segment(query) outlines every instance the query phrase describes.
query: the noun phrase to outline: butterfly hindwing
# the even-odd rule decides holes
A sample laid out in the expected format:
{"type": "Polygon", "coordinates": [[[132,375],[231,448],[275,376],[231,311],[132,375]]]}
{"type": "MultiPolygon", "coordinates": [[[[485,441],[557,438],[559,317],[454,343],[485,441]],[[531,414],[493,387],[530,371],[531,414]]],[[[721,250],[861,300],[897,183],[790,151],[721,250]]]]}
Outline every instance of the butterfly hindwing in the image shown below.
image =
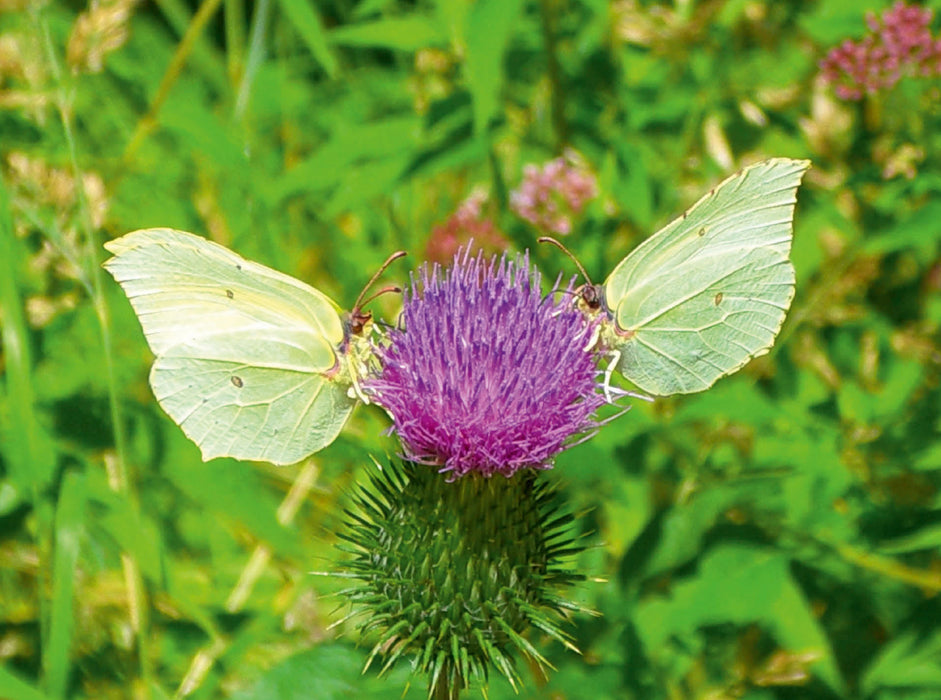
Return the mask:
{"type": "Polygon", "coordinates": [[[158,402],[200,448],[205,459],[221,456],[267,461],[276,464],[291,464],[331,443],[338,435],[354,406],[345,389],[314,373],[299,373],[189,356],[178,346],[156,359],[150,377],[152,387],[158,402]]]}

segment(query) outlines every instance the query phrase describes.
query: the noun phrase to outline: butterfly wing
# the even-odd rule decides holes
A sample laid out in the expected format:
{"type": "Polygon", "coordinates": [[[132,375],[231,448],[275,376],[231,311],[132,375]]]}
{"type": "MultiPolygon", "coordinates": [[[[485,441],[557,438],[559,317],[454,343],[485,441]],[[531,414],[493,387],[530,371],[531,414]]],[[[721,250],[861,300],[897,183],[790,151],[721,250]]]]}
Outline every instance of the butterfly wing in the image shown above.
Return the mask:
{"type": "Polygon", "coordinates": [[[614,316],[607,343],[620,353],[617,366],[623,375],[646,392],[661,396],[705,390],[721,377],[735,372],[751,359],[770,350],[794,295],[794,269],[789,259],[796,191],[810,161],[773,159],[748,167],[721,183],[684,214],[643,243],[616,267],[604,284],[606,304],[614,316]]]}
{"type": "Polygon", "coordinates": [[[355,403],[348,395],[348,382],[340,380],[338,348],[345,336],[339,308],[329,297],[293,278],[243,258],[224,247],[193,234],[169,229],[148,229],[130,233],[105,245],[115,255],[104,265],[123,288],[139,318],[147,340],[157,358],[149,379],[159,404],[199,447],[205,460],[223,456],[285,464],[296,462],[332,442],[344,425],[355,403]]]}

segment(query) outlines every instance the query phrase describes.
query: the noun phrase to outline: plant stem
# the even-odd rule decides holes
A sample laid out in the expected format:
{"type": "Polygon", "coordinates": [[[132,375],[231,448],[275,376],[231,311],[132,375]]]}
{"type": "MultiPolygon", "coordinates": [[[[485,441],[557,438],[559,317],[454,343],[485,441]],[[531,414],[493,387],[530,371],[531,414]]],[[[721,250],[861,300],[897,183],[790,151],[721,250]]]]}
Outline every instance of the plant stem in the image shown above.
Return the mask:
{"type": "MultiPolygon", "coordinates": [[[[84,234],[85,248],[85,269],[98,322],[104,367],[107,378],[109,407],[115,444],[115,459],[105,461],[109,484],[114,491],[124,496],[135,511],[140,507],[129,478],[126,460],[125,439],[110,329],[110,310],[107,303],[99,260],[101,247],[96,235],[87,200],[72,123],[72,91],[66,83],[67,78],[59,63],[42,4],[36,3],[31,7],[33,18],[43,42],[46,56],[55,85],[55,103],[62,129],[74,181],[78,211],[78,225],[84,234]]],[[[142,575],[136,559],[132,554],[123,553],[121,558],[128,590],[128,605],[132,628],[135,632],[141,681],[139,688],[143,697],[149,697],[152,683],[146,612],[148,608],[142,575]]]]}
{"type": "Polygon", "coordinates": [[[448,682],[449,676],[446,668],[438,677],[437,682],[429,694],[429,696],[435,700],[459,700],[460,692],[459,687],[450,687],[448,682]]]}
{"type": "Polygon", "coordinates": [[[195,48],[198,39],[223,0],[204,0],[189,25],[160,83],[146,115],[139,120],[135,132],[126,148],[123,156],[125,161],[129,160],[143,141],[157,125],[157,115],[169,96],[170,91],[182,74],[184,65],[195,48]]]}
{"type": "Polygon", "coordinates": [[[550,88],[550,111],[552,127],[554,134],[556,151],[561,153],[568,142],[567,126],[564,111],[564,96],[561,67],[558,59],[556,33],[556,20],[557,0],[541,0],[540,6],[541,10],[542,30],[546,54],[548,79],[550,88]]]}
{"type": "Polygon", "coordinates": [[[265,39],[271,9],[269,0],[261,0],[256,4],[250,30],[249,47],[247,58],[237,88],[237,95],[234,112],[237,121],[241,121],[245,114],[248,104],[254,79],[263,62],[265,53],[265,39]]]}

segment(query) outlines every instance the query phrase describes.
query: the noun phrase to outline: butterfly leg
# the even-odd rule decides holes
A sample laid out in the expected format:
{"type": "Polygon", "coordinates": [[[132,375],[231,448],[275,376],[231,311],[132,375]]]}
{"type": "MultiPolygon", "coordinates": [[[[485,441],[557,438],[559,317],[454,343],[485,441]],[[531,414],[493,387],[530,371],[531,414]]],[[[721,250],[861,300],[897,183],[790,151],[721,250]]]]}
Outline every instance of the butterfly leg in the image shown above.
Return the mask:
{"type": "MultiPolygon", "coordinates": [[[[357,398],[367,405],[371,403],[370,399],[362,390],[359,379],[360,375],[364,376],[368,370],[365,363],[359,362],[357,367],[350,372],[351,384],[347,392],[350,398],[354,399],[357,398]]],[[[356,362],[356,360],[351,361],[356,362]]]]}
{"type": "Polygon", "coordinates": [[[610,383],[613,372],[617,365],[621,357],[620,351],[615,349],[608,352],[606,354],[610,359],[605,371],[604,386],[604,392],[605,398],[608,403],[613,403],[613,399],[611,395],[611,388],[610,383]]]}
{"type": "Polygon", "coordinates": [[[590,351],[595,348],[599,340],[601,332],[601,327],[599,323],[594,328],[590,337],[584,348],[586,352],[590,351]]]}

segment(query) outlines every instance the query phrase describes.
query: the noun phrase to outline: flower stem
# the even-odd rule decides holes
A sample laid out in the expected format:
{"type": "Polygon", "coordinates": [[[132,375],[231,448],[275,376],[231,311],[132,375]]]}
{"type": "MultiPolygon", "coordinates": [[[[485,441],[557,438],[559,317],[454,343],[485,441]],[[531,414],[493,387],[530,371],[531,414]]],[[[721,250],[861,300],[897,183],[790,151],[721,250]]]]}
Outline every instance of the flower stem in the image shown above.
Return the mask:
{"type": "Polygon", "coordinates": [[[429,693],[429,697],[435,700],[459,700],[460,690],[458,684],[453,687],[449,686],[449,674],[443,671],[438,677],[436,682],[429,693]]]}
{"type": "Polygon", "coordinates": [[[542,30],[547,62],[547,69],[550,91],[550,107],[551,121],[557,148],[560,154],[568,142],[567,128],[564,111],[564,99],[561,67],[558,59],[556,33],[556,13],[558,6],[557,0],[541,0],[541,10],[542,30]]]}

